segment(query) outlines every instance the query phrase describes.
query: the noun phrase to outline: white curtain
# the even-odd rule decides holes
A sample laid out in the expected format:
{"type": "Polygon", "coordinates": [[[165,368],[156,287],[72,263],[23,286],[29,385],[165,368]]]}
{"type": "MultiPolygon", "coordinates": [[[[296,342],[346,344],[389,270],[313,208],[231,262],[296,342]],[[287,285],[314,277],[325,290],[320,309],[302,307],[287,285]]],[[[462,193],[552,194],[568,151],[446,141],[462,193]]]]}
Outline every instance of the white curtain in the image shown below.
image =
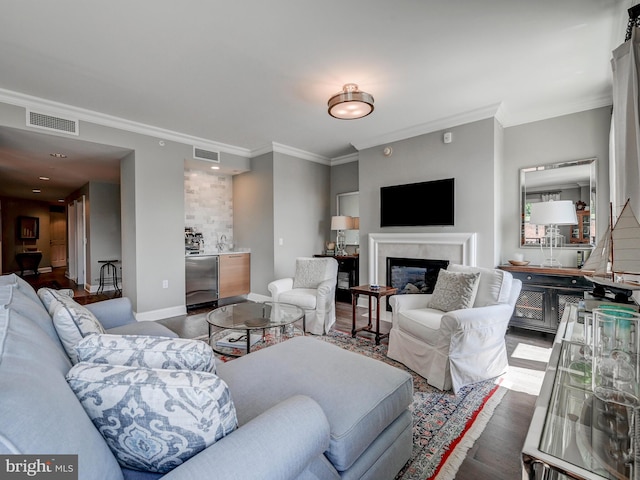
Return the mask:
{"type": "Polygon", "coordinates": [[[640,213],[640,109],[638,92],[640,73],[640,28],[634,28],[631,39],[618,47],[613,52],[612,66],[613,72],[613,122],[612,129],[613,155],[610,159],[610,173],[611,201],[614,207],[614,214],[619,212],[629,197],[631,206],[637,217],[640,213]]]}

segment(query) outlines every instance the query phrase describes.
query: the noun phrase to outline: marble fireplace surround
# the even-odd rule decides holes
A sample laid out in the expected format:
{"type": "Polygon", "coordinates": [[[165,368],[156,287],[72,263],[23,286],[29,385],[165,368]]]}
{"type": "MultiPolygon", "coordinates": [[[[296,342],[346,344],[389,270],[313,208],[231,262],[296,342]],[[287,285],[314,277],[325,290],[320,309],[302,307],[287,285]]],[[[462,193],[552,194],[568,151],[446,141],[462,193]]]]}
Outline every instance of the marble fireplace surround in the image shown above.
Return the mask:
{"type": "Polygon", "coordinates": [[[453,263],[471,266],[476,266],[476,251],[477,233],[372,233],[368,235],[369,269],[369,283],[377,283],[384,286],[386,282],[386,257],[392,257],[432,259],[439,260],[448,260],[453,263]]]}

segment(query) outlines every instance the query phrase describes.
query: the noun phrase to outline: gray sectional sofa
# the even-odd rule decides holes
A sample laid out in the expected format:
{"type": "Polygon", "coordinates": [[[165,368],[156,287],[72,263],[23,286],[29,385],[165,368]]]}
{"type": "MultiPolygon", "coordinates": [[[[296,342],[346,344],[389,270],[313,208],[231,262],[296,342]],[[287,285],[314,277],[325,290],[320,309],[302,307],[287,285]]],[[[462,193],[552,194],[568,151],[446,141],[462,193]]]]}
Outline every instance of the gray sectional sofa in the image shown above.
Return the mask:
{"type": "MultiPolygon", "coordinates": [[[[410,457],[412,446],[412,416],[408,409],[413,397],[412,378],[406,372],[310,337],[298,337],[227,363],[217,362],[217,375],[226,383],[236,410],[239,427],[164,475],[121,467],[108,445],[94,425],[64,377],[73,366],[58,336],[50,315],[34,290],[18,276],[6,274],[0,279],[0,454],[78,455],[79,479],[142,479],[153,478],[180,479],[392,479],[410,457]]],[[[176,336],[169,330],[155,322],[136,322],[127,299],[115,299],[86,306],[110,333],[164,336],[176,336]]]]}

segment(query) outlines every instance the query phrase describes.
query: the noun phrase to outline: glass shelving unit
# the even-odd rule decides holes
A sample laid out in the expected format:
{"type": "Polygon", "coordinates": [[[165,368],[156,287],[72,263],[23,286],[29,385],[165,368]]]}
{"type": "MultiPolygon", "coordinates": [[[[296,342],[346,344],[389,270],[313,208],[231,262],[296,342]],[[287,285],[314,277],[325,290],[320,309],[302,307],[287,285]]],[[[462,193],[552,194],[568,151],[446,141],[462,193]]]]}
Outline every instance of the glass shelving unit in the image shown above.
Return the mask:
{"type": "Polygon", "coordinates": [[[636,432],[638,410],[627,406],[600,401],[591,392],[591,350],[588,346],[591,338],[591,314],[583,311],[576,305],[569,305],[565,310],[561,323],[554,341],[552,352],[522,453],[524,479],[541,479],[640,480],[640,472],[635,471],[636,465],[640,465],[640,458],[635,441],[640,437],[636,432]]]}

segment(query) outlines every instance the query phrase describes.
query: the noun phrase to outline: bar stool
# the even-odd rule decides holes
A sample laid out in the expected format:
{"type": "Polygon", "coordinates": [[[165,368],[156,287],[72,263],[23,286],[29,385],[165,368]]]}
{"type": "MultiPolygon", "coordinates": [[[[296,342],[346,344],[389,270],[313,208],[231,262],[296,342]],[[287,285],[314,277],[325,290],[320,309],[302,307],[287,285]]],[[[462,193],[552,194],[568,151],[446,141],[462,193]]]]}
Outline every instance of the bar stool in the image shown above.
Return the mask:
{"type": "Polygon", "coordinates": [[[118,262],[120,260],[100,260],[97,262],[102,264],[100,271],[100,283],[97,292],[99,294],[104,290],[105,285],[113,285],[117,293],[121,293],[121,290],[118,285],[117,269],[114,263],[118,262]]]}

